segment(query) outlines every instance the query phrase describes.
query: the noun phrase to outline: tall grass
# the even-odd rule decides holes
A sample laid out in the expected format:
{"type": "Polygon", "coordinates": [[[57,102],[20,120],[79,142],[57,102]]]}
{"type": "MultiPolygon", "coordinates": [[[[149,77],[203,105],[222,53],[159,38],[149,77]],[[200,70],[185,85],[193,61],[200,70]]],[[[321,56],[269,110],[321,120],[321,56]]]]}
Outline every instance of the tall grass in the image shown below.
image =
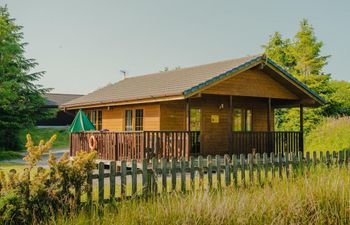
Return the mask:
{"type": "Polygon", "coordinates": [[[342,117],[338,118],[327,118],[319,125],[313,130],[312,130],[306,138],[305,143],[305,151],[318,151],[333,150],[337,151],[342,150],[346,150],[350,149],[350,117],[342,117]]]}
{"type": "Polygon", "coordinates": [[[175,194],[166,195],[146,200],[136,200],[126,201],[109,206],[104,209],[104,215],[99,219],[97,212],[89,214],[83,212],[68,218],[59,219],[58,224],[72,225],[77,224],[172,224],[293,224],[350,224],[350,182],[349,169],[322,169],[321,171],[287,181],[276,180],[271,185],[267,185],[263,188],[255,186],[244,189],[227,188],[220,192],[199,192],[187,195],[175,194]]]}

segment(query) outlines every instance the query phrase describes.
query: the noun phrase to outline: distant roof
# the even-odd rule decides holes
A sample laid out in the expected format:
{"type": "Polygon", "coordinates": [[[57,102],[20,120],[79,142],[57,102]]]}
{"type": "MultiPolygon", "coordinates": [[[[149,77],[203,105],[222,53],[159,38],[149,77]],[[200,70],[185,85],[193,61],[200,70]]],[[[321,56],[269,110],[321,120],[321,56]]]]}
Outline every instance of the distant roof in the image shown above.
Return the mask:
{"type": "Polygon", "coordinates": [[[184,97],[210,83],[218,80],[232,72],[234,72],[253,64],[264,61],[268,62],[279,70],[287,75],[295,84],[308,91],[314,98],[319,99],[322,103],[323,99],[311,90],[297,80],[285,71],[263,55],[259,54],[236,59],[229,60],[186,68],[176,69],[171,71],[161,72],[145,75],[127,78],[116,83],[110,84],[87,95],[77,98],[62,105],[63,108],[86,106],[101,104],[116,103],[137,100],[157,98],[172,96],[182,96],[184,97]]]}
{"type": "Polygon", "coordinates": [[[68,94],[50,93],[46,93],[44,97],[46,98],[46,102],[45,107],[58,107],[63,104],[83,96],[84,95],[72,94],[68,94]]]}

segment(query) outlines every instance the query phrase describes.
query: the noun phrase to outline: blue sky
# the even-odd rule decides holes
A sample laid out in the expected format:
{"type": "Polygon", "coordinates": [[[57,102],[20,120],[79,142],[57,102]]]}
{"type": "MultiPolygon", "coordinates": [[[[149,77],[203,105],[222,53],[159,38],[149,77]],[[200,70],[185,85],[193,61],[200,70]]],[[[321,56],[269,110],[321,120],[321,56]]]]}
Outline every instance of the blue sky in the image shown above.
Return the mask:
{"type": "Polygon", "coordinates": [[[186,0],[170,1],[166,0],[130,1],[97,1],[79,0],[72,1],[30,0],[0,0],[0,5],[7,5],[12,16],[17,19],[17,23],[23,26],[25,41],[29,43],[26,49],[28,56],[36,59],[40,65],[37,69],[46,71],[45,76],[39,81],[43,86],[54,88],[53,92],[64,93],[88,93],[109,83],[114,83],[122,78],[120,70],[127,70],[129,77],[158,71],[166,67],[172,68],[178,66],[184,67],[240,57],[262,52],[261,45],[267,42],[270,35],[277,31],[281,32],[285,37],[292,37],[298,29],[299,21],[306,17],[314,27],[317,37],[324,42],[323,54],[332,55],[324,72],[331,73],[334,79],[350,81],[348,69],[348,57],[350,50],[348,38],[350,34],[350,1],[303,1],[299,0],[287,1],[280,0],[234,1],[205,1],[186,0]]]}

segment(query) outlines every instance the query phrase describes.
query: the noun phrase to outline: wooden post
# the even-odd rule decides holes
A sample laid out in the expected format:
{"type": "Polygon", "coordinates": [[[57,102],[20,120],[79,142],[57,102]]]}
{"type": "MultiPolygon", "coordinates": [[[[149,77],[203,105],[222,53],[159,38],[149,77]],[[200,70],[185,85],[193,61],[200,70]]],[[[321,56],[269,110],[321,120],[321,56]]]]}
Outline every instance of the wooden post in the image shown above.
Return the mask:
{"type": "Polygon", "coordinates": [[[233,119],[233,100],[232,102],[233,97],[231,95],[229,98],[229,112],[230,110],[229,119],[229,146],[228,144],[229,148],[229,152],[228,150],[229,153],[233,154],[233,139],[232,135],[233,119]]]}
{"type": "Polygon", "coordinates": [[[303,133],[304,129],[303,122],[303,106],[304,105],[300,104],[300,127],[299,142],[299,151],[304,152],[304,145],[303,140],[304,142],[303,133]]]}
{"type": "Polygon", "coordinates": [[[267,129],[269,133],[271,130],[271,114],[270,116],[271,112],[271,98],[268,98],[268,102],[267,117],[267,129]]]}
{"type": "Polygon", "coordinates": [[[268,98],[267,116],[267,132],[268,130],[267,138],[268,144],[267,142],[268,147],[268,151],[273,152],[274,152],[274,149],[272,149],[272,143],[273,143],[271,131],[271,114],[270,116],[271,112],[271,98],[268,98]]]}
{"type": "Polygon", "coordinates": [[[192,139],[191,134],[191,130],[190,123],[191,125],[190,117],[191,119],[190,110],[190,98],[188,98],[186,102],[186,113],[187,111],[186,116],[187,114],[186,123],[186,130],[188,131],[187,150],[187,151],[185,155],[187,161],[189,158],[189,157],[191,150],[192,139]]]}

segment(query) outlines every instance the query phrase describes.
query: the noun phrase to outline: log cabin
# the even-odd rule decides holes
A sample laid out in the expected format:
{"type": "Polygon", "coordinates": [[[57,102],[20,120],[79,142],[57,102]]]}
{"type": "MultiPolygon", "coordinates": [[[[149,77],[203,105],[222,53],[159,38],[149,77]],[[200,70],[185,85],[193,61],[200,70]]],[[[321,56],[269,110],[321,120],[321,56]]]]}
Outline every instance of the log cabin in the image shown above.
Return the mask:
{"type": "Polygon", "coordinates": [[[325,100],[270,59],[264,55],[260,54],[241,58],[146,75],[127,78],[64,104],[60,107],[64,110],[69,111],[82,109],[88,116],[96,128],[95,132],[72,133],[71,138],[71,156],[81,150],[89,150],[88,140],[90,136],[96,137],[99,158],[111,160],[134,159],[140,160],[152,156],[163,157],[188,158],[192,155],[213,155],[259,153],[298,152],[303,150],[303,107],[317,107],[325,104],[325,100]],[[275,123],[274,110],[281,108],[300,107],[300,131],[275,131],[275,123]]]}

